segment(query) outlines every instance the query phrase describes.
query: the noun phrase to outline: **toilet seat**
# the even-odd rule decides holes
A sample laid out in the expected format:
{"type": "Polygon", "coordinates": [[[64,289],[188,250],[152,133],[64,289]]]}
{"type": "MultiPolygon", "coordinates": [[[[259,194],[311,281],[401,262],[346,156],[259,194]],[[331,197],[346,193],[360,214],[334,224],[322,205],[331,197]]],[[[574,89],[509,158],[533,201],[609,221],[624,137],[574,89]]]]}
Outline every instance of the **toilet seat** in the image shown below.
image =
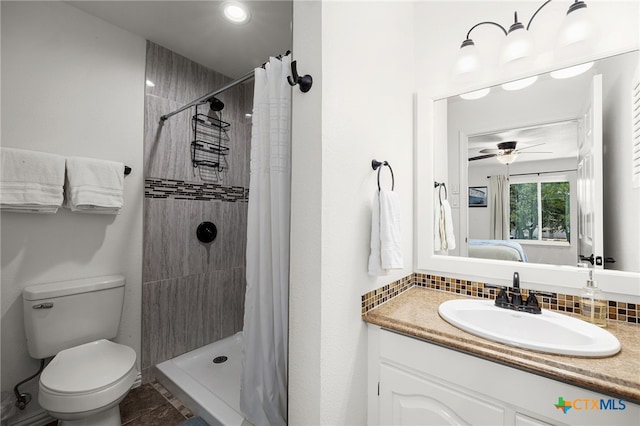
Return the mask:
{"type": "Polygon", "coordinates": [[[41,374],[39,400],[41,407],[50,412],[67,413],[91,411],[108,405],[125,395],[136,380],[137,372],[135,365],[136,355],[132,348],[103,339],[78,346],[59,352],[41,374]]]}

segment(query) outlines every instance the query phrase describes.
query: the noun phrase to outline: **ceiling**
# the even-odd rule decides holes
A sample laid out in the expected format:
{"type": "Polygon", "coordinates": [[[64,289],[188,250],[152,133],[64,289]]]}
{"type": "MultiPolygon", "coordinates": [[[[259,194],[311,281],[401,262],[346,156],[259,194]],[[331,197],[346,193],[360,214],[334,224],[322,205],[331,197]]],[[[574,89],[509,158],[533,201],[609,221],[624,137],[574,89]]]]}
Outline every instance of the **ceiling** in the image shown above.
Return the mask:
{"type": "Polygon", "coordinates": [[[268,60],[268,57],[283,54],[292,48],[292,0],[276,1],[267,0],[255,1],[240,1],[248,6],[251,16],[250,22],[239,25],[231,23],[223,17],[222,10],[223,1],[181,1],[67,1],[70,5],[171,50],[207,67],[232,78],[240,77],[268,60]]]}

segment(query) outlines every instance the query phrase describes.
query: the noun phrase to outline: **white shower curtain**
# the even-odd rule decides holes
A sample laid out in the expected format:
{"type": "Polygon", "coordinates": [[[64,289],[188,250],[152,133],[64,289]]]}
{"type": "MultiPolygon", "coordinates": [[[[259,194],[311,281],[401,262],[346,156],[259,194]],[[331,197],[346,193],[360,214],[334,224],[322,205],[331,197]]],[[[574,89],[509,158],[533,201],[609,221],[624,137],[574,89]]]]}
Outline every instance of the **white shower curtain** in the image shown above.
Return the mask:
{"type": "Polygon", "coordinates": [[[290,116],[291,88],[286,80],[290,69],[290,55],[279,60],[272,57],[264,68],[256,68],[252,124],[247,240],[246,273],[247,284],[245,297],[243,365],[241,383],[240,409],[248,420],[257,426],[270,425],[283,425],[287,423],[288,315],[290,228],[290,161],[290,116]]]}
{"type": "Polygon", "coordinates": [[[490,228],[490,234],[492,239],[509,240],[510,221],[509,180],[506,175],[494,175],[490,177],[490,185],[489,189],[490,195],[490,213],[491,217],[490,228]]]}

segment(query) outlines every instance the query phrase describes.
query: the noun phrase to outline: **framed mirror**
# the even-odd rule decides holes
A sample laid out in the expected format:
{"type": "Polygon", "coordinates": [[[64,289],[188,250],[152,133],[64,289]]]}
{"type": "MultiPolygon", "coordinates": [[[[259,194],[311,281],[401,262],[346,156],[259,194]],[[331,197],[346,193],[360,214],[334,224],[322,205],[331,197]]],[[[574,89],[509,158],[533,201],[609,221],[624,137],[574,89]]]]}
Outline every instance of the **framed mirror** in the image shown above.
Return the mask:
{"type": "MultiPolygon", "coordinates": [[[[577,264],[581,262],[598,269],[610,292],[640,295],[640,226],[637,217],[640,206],[640,189],[634,182],[634,145],[634,116],[637,127],[640,105],[633,105],[633,90],[638,84],[639,52],[632,51],[572,67],[532,76],[530,86],[515,90],[507,84],[492,87],[484,98],[469,100],[457,95],[434,101],[427,106],[433,117],[431,147],[434,179],[447,182],[457,248],[444,252],[418,245],[417,268],[463,271],[472,267],[482,276],[495,277],[509,270],[528,270],[533,281],[545,286],[580,287],[583,280],[577,278],[577,264]],[[486,206],[472,203],[472,194],[485,187],[486,206]]],[[[428,201],[418,199],[418,216],[425,209],[436,207],[437,201],[426,195],[428,201]]],[[[417,228],[432,232],[427,223],[417,228]]]]}

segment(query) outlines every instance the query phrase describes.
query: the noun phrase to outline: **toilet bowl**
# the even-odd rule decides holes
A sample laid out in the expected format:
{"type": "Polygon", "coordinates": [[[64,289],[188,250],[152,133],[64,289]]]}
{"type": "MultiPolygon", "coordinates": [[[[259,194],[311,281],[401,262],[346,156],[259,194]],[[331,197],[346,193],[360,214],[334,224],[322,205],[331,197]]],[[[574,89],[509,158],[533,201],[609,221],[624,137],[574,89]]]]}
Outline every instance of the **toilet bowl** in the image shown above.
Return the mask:
{"type": "Polygon", "coordinates": [[[119,405],[138,378],[135,351],[130,347],[109,341],[117,336],[124,296],[125,281],[123,275],[108,276],[27,286],[23,290],[23,302],[25,322],[25,331],[29,353],[35,359],[53,358],[40,374],[38,400],[41,407],[59,421],[59,426],[121,426],[119,405]]]}
{"type": "Polygon", "coordinates": [[[42,408],[61,421],[60,425],[78,426],[82,425],[117,426],[121,425],[118,404],[125,396],[137,378],[137,370],[135,366],[136,355],[132,348],[102,339],[61,351],[42,372],[40,379],[38,400],[42,408]]]}

